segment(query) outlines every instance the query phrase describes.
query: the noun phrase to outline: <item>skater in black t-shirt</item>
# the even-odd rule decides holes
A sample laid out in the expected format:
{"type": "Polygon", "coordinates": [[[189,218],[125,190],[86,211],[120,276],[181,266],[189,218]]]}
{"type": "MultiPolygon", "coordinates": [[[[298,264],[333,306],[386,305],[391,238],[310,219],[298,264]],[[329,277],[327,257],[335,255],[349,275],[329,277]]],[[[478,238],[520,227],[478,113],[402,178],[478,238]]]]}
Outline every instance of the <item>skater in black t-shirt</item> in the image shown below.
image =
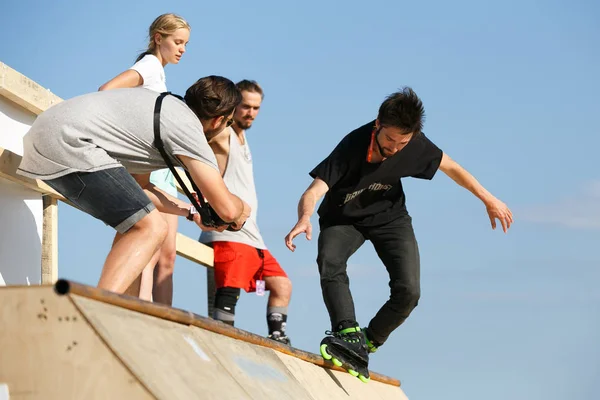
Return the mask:
{"type": "Polygon", "coordinates": [[[410,217],[405,206],[405,197],[400,178],[411,177],[431,180],[439,169],[460,185],[470,191],[484,203],[493,229],[498,219],[505,233],[513,221],[512,214],[506,205],[491,194],[468,172],[444,153],[422,133],[424,109],[421,101],[411,88],[404,89],[387,97],[380,107],[377,119],[362,126],[346,135],[329,155],[309,173],[315,179],[301,197],[298,207],[298,222],[285,238],[286,246],[294,252],[293,238],[303,232],[310,241],[312,232],[310,218],[320,197],[325,196],[318,210],[320,230],[318,241],[318,264],[324,301],[330,316],[332,329],[321,343],[321,355],[364,381],[368,381],[368,354],[376,351],[396,328],[401,325],[417,305],[420,295],[420,275],[419,252],[410,217]],[[370,240],[390,275],[390,297],[364,329],[357,322],[346,269],[348,260],[366,240],[370,240]]]}

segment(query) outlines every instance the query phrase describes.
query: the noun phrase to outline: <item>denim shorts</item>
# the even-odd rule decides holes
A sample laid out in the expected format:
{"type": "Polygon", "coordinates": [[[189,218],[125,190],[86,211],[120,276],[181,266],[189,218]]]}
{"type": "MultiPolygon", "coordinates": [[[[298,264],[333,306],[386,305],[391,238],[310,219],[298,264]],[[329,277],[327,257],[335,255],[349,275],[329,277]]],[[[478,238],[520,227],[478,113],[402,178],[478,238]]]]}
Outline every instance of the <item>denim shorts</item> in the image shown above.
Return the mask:
{"type": "Polygon", "coordinates": [[[44,181],[51,187],[66,198],[76,207],[82,211],[102,221],[116,230],[120,233],[125,233],[135,224],[156,208],[134,178],[122,166],[94,172],[74,172],[58,178],[44,181]]]}

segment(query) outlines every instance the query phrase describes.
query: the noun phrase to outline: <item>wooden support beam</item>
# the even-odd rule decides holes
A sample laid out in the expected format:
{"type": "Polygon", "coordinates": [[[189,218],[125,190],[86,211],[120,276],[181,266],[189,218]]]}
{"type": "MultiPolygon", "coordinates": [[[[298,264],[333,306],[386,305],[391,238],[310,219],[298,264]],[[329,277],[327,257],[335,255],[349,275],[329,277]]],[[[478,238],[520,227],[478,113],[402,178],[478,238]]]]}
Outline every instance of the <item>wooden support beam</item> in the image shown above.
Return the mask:
{"type": "Polygon", "coordinates": [[[50,195],[45,195],[42,197],[43,203],[43,220],[42,243],[41,266],[41,284],[54,284],[58,278],[58,200],[50,195]]]}
{"type": "Polygon", "coordinates": [[[38,115],[53,105],[62,101],[62,99],[37,83],[0,61],[0,96],[4,97],[36,115],[38,115]]]}
{"type": "MultiPolygon", "coordinates": [[[[189,180],[185,174],[181,169],[182,168],[177,168],[178,172],[180,172],[179,175],[182,179],[182,180],[190,192],[193,192],[193,189],[189,180]]],[[[177,181],[175,181],[175,184],[177,188],[178,192],[185,195],[185,193],[177,181]]]]}
{"type": "Polygon", "coordinates": [[[21,156],[10,151],[0,147],[0,177],[21,185],[27,188],[42,194],[48,194],[62,201],[67,201],[64,197],[40,180],[32,179],[17,174],[16,171],[21,161],[21,156]]]}
{"type": "Polygon", "coordinates": [[[215,275],[214,264],[212,268],[206,268],[206,275],[207,283],[206,281],[207,289],[207,316],[211,318],[213,317],[214,308],[214,304],[216,293],[216,288],[215,275]]]}
{"type": "Polygon", "coordinates": [[[214,258],[213,253],[213,249],[178,232],[177,235],[177,254],[191,261],[198,263],[207,267],[213,267],[214,258]]]}

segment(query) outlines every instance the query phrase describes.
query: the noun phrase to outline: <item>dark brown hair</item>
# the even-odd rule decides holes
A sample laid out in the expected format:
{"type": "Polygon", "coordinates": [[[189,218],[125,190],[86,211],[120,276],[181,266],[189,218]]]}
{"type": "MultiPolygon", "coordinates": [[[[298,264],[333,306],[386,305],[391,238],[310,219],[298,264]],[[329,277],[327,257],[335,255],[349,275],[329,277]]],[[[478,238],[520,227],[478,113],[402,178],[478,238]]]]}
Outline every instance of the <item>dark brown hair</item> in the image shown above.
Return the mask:
{"type": "Polygon", "coordinates": [[[261,87],[256,81],[244,79],[244,80],[239,81],[236,85],[240,92],[246,91],[259,93],[261,95],[261,99],[264,99],[264,95],[263,91],[261,87]]]}
{"type": "Polygon", "coordinates": [[[412,133],[416,135],[421,133],[425,116],[424,109],[422,102],[413,90],[409,87],[405,87],[400,91],[396,92],[388,96],[379,108],[378,119],[381,126],[390,126],[399,128],[407,134],[412,133]]]}
{"type": "Polygon", "coordinates": [[[184,98],[186,103],[200,119],[208,119],[217,117],[230,115],[243,99],[240,91],[232,81],[224,77],[212,75],[200,79],[187,89],[184,98]]]}

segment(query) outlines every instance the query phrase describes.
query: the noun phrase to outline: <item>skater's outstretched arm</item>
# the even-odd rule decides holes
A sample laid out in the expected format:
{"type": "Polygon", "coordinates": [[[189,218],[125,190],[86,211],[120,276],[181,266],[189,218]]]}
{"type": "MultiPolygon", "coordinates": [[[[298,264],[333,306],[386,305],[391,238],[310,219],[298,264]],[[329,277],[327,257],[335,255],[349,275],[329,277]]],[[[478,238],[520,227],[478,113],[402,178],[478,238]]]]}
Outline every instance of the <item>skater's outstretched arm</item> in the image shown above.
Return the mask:
{"type": "Polygon", "coordinates": [[[311,184],[303,194],[300,199],[298,206],[298,221],[285,238],[285,245],[292,251],[294,251],[296,247],[293,243],[293,239],[299,234],[305,232],[307,240],[311,240],[312,232],[312,226],[310,222],[310,218],[313,213],[317,203],[325,194],[330,189],[324,181],[319,178],[315,178],[311,184]]]}
{"type": "Polygon", "coordinates": [[[440,165],[439,169],[461,186],[467,189],[482,201],[486,207],[487,212],[491,223],[492,229],[496,229],[496,219],[499,220],[505,234],[513,222],[513,218],[512,213],[508,207],[501,201],[495,197],[480,184],[470,173],[444,153],[440,165]]]}

